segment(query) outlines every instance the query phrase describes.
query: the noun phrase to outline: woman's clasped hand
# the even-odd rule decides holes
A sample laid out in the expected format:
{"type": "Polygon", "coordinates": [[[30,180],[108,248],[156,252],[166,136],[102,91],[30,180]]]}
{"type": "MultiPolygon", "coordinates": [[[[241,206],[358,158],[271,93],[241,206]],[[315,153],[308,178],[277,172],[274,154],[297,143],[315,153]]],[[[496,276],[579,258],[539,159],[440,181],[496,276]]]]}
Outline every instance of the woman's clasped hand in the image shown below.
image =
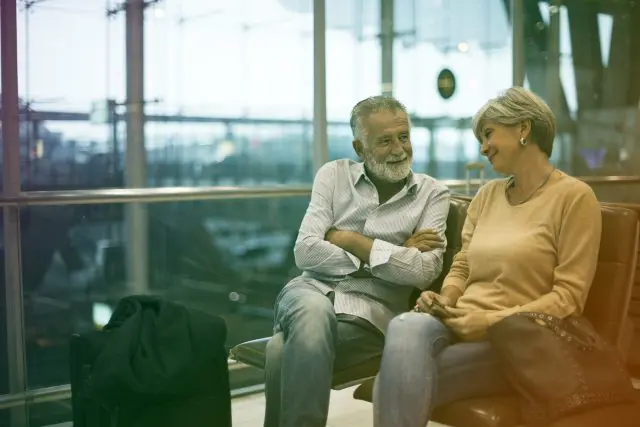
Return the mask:
{"type": "Polygon", "coordinates": [[[432,291],[424,291],[417,300],[414,311],[433,315],[437,317],[455,333],[461,340],[468,341],[472,341],[480,339],[484,336],[488,326],[488,322],[486,313],[479,311],[472,311],[456,308],[450,298],[432,291]]]}

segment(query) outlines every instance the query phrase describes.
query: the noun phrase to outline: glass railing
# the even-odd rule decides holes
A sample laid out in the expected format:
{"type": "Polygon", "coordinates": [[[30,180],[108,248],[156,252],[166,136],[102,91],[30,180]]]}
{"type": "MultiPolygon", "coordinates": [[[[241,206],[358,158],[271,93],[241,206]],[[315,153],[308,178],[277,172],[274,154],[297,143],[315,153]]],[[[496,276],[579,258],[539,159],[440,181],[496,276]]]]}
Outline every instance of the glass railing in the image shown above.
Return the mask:
{"type": "MultiPolygon", "coordinates": [[[[9,348],[10,366],[16,368],[9,372],[8,381],[24,378],[25,388],[0,396],[0,415],[28,411],[29,425],[47,425],[70,420],[71,407],[68,367],[68,341],[71,334],[89,332],[106,324],[117,302],[126,295],[143,292],[161,295],[166,299],[222,317],[229,328],[227,346],[269,335],[272,329],[272,309],[275,298],[282,286],[297,273],[292,251],[297,230],[308,203],[310,186],[282,187],[186,187],[143,189],[121,189],[22,193],[16,198],[0,198],[0,206],[19,206],[22,304],[7,316],[10,331],[22,331],[21,349],[9,348]],[[125,225],[132,205],[142,206],[146,221],[146,283],[133,283],[127,276],[127,264],[137,262],[136,253],[130,254],[128,242],[133,237],[125,225]],[[15,323],[23,319],[23,329],[15,323]],[[23,362],[15,355],[25,354],[23,362]]],[[[640,177],[586,177],[585,181],[590,183],[603,201],[640,203],[640,177]]],[[[230,370],[232,387],[236,396],[262,381],[262,373],[240,364],[232,364],[230,370]]],[[[476,179],[443,181],[455,194],[473,195],[482,182],[476,179]]],[[[3,245],[2,251],[17,250],[3,245]]]]}
{"type": "MultiPolygon", "coordinates": [[[[13,394],[0,396],[0,409],[14,408],[13,413],[29,409],[30,425],[49,425],[70,419],[68,343],[71,334],[88,332],[105,325],[120,298],[133,293],[150,293],[221,317],[228,324],[228,346],[256,337],[270,334],[272,326],[271,308],[277,292],[295,272],[292,251],[297,228],[308,203],[309,187],[238,188],[232,187],[192,188],[126,189],[22,193],[18,198],[0,198],[0,206],[20,206],[20,248],[22,268],[13,266],[21,273],[22,303],[6,314],[11,330],[23,335],[13,342],[23,343],[23,349],[9,348],[8,355],[11,369],[5,383],[13,383],[13,394]],[[128,242],[140,236],[126,230],[131,207],[136,205],[143,208],[146,226],[146,257],[130,253],[128,242]],[[146,283],[133,282],[127,278],[127,264],[133,265],[147,258],[146,283]],[[26,383],[25,391],[16,391],[15,384],[26,383]]],[[[233,364],[230,368],[233,388],[237,391],[261,381],[262,375],[233,364]]],[[[17,250],[3,245],[3,251],[17,250]]]]}

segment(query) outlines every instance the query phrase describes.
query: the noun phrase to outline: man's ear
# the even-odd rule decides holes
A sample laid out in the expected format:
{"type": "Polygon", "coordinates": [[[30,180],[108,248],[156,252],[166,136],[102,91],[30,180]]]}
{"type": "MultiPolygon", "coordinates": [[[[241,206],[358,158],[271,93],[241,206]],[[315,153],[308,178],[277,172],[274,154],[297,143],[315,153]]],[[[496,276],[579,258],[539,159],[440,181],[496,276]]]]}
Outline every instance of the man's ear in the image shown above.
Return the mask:
{"type": "Polygon", "coordinates": [[[362,141],[358,140],[359,139],[355,139],[352,141],[352,145],[354,150],[360,159],[363,160],[364,156],[364,149],[362,141]]]}

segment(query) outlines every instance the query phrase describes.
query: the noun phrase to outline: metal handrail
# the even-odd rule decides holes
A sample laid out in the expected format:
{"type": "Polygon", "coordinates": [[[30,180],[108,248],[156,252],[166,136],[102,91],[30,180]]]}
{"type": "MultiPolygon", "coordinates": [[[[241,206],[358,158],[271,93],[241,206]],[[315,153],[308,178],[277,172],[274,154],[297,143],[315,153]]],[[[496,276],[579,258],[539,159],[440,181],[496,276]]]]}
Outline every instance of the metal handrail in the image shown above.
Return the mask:
{"type": "MultiPolygon", "coordinates": [[[[136,202],[146,203],[236,199],[294,197],[309,196],[311,192],[311,186],[280,186],[264,187],[216,186],[214,187],[180,187],[107,189],[56,191],[44,191],[24,192],[15,197],[0,197],[0,206],[68,205],[89,204],[120,204],[136,202]]],[[[603,176],[601,177],[581,177],[580,179],[591,185],[632,184],[640,183],[640,176],[603,176]]],[[[468,184],[468,180],[439,180],[445,185],[453,189],[465,188],[468,184]]],[[[470,181],[472,187],[477,187],[483,184],[481,180],[475,179],[470,181]]]]}
{"type": "Polygon", "coordinates": [[[21,393],[8,394],[0,396],[0,410],[27,405],[37,404],[63,400],[71,398],[71,389],[70,384],[58,385],[60,386],[45,387],[31,390],[21,393]]]}
{"type": "Polygon", "coordinates": [[[151,188],[125,188],[58,191],[42,191],[24,192],[15,197],[0,197],[0,206],[66,205],[93,204],[123,204],[135,202],[149,203],[156,202],[171,202],[209,200],[267,198],[307,196],[311,193],[311,186],[240,187],[236,186],[220,186],[216,187],[173,187],[151,188]]]}
{"type": "Polygon", "coordinates": [[[621,176],[614,175],[610,176],[589,176],[579,177],[577,178],[589,184],[612,184],[635,183],[640,183],[640,176],[621,176]]]}

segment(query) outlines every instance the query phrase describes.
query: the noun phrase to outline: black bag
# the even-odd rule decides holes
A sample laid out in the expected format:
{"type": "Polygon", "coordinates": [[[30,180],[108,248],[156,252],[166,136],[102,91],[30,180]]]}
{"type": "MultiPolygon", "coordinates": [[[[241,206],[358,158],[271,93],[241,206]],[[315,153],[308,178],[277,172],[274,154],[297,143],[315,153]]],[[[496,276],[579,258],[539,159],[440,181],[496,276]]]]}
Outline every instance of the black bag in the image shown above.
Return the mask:
{"type": "Polygon", "coordinates": [[[527,426],[546,426],[555,420],[577,413],[608,405],[633,402],[635,398],[632,383],[615,349],[600,337],[586,318],[573,316],[563,320],[541,313],[520,313],[508,317],[491,326],[487,331],[488,338],[501,360],[506,376],[521,398],[522,415],[527,426]]]}
{"type": "Polygon", "coordinates": [[[201,313],[190,311],[179,305],[165,302],[157,297],[127,297],[120,302],[105,330],[71,337],[70,358],[73,417],[74,427],[231,427],[231,408],[227,356],[225,347],[226,327],[221,319],[201,313]]]}

